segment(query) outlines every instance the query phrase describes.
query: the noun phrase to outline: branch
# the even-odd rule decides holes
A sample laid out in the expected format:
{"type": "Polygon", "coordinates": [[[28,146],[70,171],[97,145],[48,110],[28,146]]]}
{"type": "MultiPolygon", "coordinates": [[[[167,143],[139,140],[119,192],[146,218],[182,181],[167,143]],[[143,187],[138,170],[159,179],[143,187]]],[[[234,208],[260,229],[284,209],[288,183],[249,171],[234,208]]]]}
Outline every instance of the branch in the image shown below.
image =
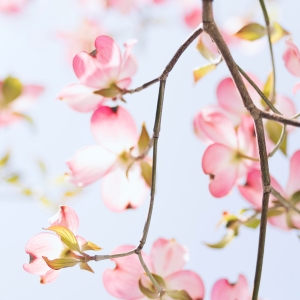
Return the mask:
{"type": "MultiPolygon", "coordinates": [[[[259,113],[261,117],[267,119],[275,121],[283,124],[290,125],[297,127],[300,127],[300,122],[294,119],[296,117],[294,116],[291,118],[286,118],[280,115],[263,111],[260,111],[259,113]]],[[[298,117],[298,113],[296,116],[298,117]]]]}
{"type": "Polygon", "coordinates": [[[300,210],[296,208],[293,204],[288,201],[276,190],[272,187],[271,192],[271,194],[277,198],[281,203],[283,206],[289,209],[291,209],[300,214],[300,210]]]}

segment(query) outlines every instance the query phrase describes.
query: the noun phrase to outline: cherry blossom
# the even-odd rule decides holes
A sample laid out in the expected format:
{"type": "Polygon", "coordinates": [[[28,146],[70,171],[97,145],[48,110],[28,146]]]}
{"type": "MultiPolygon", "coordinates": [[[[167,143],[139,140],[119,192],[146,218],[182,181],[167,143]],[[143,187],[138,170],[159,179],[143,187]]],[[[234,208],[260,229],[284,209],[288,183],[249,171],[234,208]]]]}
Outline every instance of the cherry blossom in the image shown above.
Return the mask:
{"type": "Polygon", "coordinates": [[[11,77],[7,77],[4,81],[0,81],[0,127],[6,126],[16,122],[25,118],[24,111],[31,107],[35,101],[40,95],[43,92],[44,88],[40,86],[34,85],[22,85],[18,79],[11,77]]]}
{"type": "Polygon", "coordinates": [[[26,253],[29,254],[30,259],[28,264],[23,265],[24,270],[32,274],[40,275],[40,282],[44,284],[49,283],[55,280],[59,274],[61,268],[75,265],[79,263],[80,267],[87,270],[92,271],[92,269],[84,261],[84,257],[77,256],[84,250],[99,250],[100,248],[94,244],[89,243],[83,238],[79,236],[75,237],[79,224],[79,220],[75,211],[71,208],[67,206],[61,206],[57,214],[56,214],[51,218],[49,220],[51,226],[47,229],[56,232],[54,233],[45,232],[37,234],[29,240],[25,248],[26,253]],[[75,243],[69,244],[64,240],[64,236],[59,233],[67,234],[75,239],[75,243]],[[55,260],[61,259],[63,266],[54,269],[50,267],[52,261],[55,267],[55,260]],[[79,248],[76,249],[76,243],[79,248]]]}
{"type": "MultiPolygon", "coordinates": [[[[272,176],[271,179],[271,183],[275,190],[277,190],[284,198],[300,208],[299,201],[300,183],[299,185],[300,171],[299,167],[300,161],[300,149],[292,155],[290,162],[290,171],[288,183],[284,190],[272,176]]],[[[262,195],[262,190],[261,175],[259,170],[251,170],[247,176],[246,184],[243,186],[239,186],[239,190],[243,197],[253,205],[255,209],[261,209],[262,195]]],[[[281,207],[275,210],[277,215],[273,216],[269,218],[269,222],[273,225],[285,230],[292,228],[300,228],[300,215],[292,210],[291,211],[281,207]]],[[[270,195],[270,207],[274,207],[274,202],[276,199],[274,196],[270,195]]]]}
{"type": "Polygon", "coordinates": [[[24,7],[28,4],[29,0],[1,0],[0,3],[0,12],[9,13],[17,13],[23,10],[24,7]]]}
{"type": "Polygon", "coordinates": [[[71,108],[80,112],[87,112],[94,111],[100,106],[109,98],[115,98],[121,94],[120,89],[125,89],[131,84],[131,78],[135,73],[137,69],[137,64],[135,59],[131,53],[131,48],[136,42],[135,40],[129,41],[125,44],[126,51],[122,57],[119,47],[113,39],[107,36],[101,35],[95,41],[96,50],[90,53],[82,52],[76,55],[73,61],[73,69],[80,82],[79,84],[72,84],[66,87],[59,93],[58,98],[66,101],[71,108]]]}
{"type": "Polygon", "coordinates": [[[134,121],[129,113],[123,107],[112,107],[102,106],[94,112],[91,121],[91,128],[94,136],[99,145],[95,146],[89,146],[81,149],[67,162],[71,172],[71,181],[79,186],[85,186],[103,177],[101,191],[102,197],[106,205],[111,209],[115,211],[121,211],[127,208],[134,208],[140,205],[144,199],[149,188],[146,183],[141,174],[141,170],[140,161],[135,163],[132,154],[136,153],[136,148],[139,137],[137,131],[134,121]]]}
{"type": "MultiPolygon", "coordinates": [[[[204,286],[200,277],[192,271],[182,269],[187,261],[188,252],[187,249],[179,244],[174,240],[169,240],[160,238],[153,244],[151,252],[149,256],[144,253],[142,254],[145,262],[149,268],[150,272],[161,277],[165,284],[166,296],[165,294],[164,299],[168,300],[172,299],[166,293],[171,290],[185,290],[193,300],[204,298],[204,286]]],[[[105,270],[103,277],[103,283],[108,292],[114,296],[121,299],[148,299],[141,291],[139,287],[139,281],[144,286],[149,289],[153,288],[141,265],[137,256],[133,255],[125,257],[112,259],[116,264],[115,270],[105,270]]],[[[126,245],[117,248],[113,253],[118,253],[133,250],[133,246],[126,245]]]]}
{"type": "Polygon", "coordinates": [[[205,108],[196,116],[197,124],[201,131],[211,142],[204,154],[202,160],[202,166],[204,173],[209,175],[211,180],[209,187],[211,194],[216,197],[223,197],[229,192],[239,178],[247,174],[247,170],[255,163],[248,158],[255,157],[256,149],[255,141],[254,137],[249,129],[253,128],[253,123],[250,117],[244,116],[240,125],[236,131],[233,124],[225,114],[211,108],[205,109],[205,108]]]}

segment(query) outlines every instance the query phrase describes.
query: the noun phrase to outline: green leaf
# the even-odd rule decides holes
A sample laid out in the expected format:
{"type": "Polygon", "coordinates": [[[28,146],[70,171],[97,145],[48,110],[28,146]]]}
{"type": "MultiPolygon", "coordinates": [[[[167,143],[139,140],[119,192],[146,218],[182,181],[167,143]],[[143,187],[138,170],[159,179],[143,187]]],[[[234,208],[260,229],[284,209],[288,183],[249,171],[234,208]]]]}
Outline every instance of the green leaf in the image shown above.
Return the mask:
{"type": "MultiPolygon", "coordinates": [[[[280,137],[282,129],[282,125],[281,125],[278,123],[277,122],[268,120],[266,123],[266,130],[269,137],[274,144],[276,144],[278,141],[280,137]]],[[[287,134],[286,134],[281,144],[280,149],[284,155],[287,155],[287,134]]]]}
{"type": "Polygon", "coordinates": [[[60,269],[68,267],[72,267],[79,263],[79,261],[75,259],[71,258],[62,258],[51,260],[50,261],[47,257],[43,256],[43,258],[48,266],[52,269],[56,270],[60,270],[60,269]]]}
{"type": "Polygon", "coordinates": [[[67,228],[62,226],[54,225],[55,226],[51,226],[48,228],[45,229],[53,231],[60,236],[63,243],[71,250],[81,252],[81,251],[76,238],[74,234],[67,228]]]}
{"type": "Polygon", "coordinates": [[[3,100],[3,104],[6,105],[7,105],[13,101],[21,95],[22,91],[22,85],[20,81],[16,78],[15,78],[8,76],[4,81],[2,87],[2,93],[4,98],[3,100]]]}
{"type": "Polygon", "coordinates": [[[205,66],[204,66],[194,70],[193,72],[194,78],[194,82],[196,83],[198,81],[210,72],[216,68],[215,64],[210,64],[205,66]]]}
{"type": "Polygon", "coordinates": [[[89,241],[87,242],[81,247],[82,251],[93,250],[93,251],[97,251],[102,250],[102,248],[93,243],[89,241]]]}
{"type": "Polygon", "coordinates": [[[141,161],[140,165],[141,167],[141,174],[148,186],[151,187],[152,183],[152,166],[148,163],[144,161],[141,161]]]}
{"type": "Polygon", "coordinates": [[[10,158],[10,152],[8,151],[0,160],[0,168],[3,167],[5,167],[7,164],[10,158]]]}
{"type": "Polygon", "coordinates": [[[286,212],[285,208],[281,207],[277,207],[279,208],[269,208],[267,215],[269,219],[270,216],[271,217],[278,216],[286,212]]]}
{"type": "Polygon", "coordinates": [[[108,88],[99,90],[94,92],[94,94],[97,94],[102,96],[106,98],[114,98],[116,97],[121,93],[120,88],[119,88],[114,84],[112,85],[108,88]]]}
{"type": "Polygon", "coordinates": [[[251,219],[243,223],[243,225],[245,225],[247,227],[255,229],[259,226],[260,222],[260,220],[256,218],[251,218],[251,219]]]}
{"type": "MultiPolygon", "coordinates": [[[[270,96],[270,95],[273,89],[274,76],[273,72],[271,72],[268,77],[263,88],[263,92],[267,99],[268,98],[269,100],[270,96]]],[[[267,107],[267,104],[262,100],[264,106],[267,107]]]]}
{"type": "Polygon", "coordinates": [[[200,35],[200,37],[196,49],[200,52],[203,57],[212,63],[214,63],[216,59],[216,55],[209,50],[205,45],[203,42],[203,35],[200,35]]]}
{"type": "Polygon", "coordinates": [[[94,273],[93,269],[88,265],[88,263],[81,262],[79,265],[82,270],[84,270],[94,273]]]}
{"type": "Polygon", "coordinates": [[[141,279],[139,281],[139,287],[141,292],[147,297],[151,299],[157,299],[158,297],[158,293],[154,290],[149,289],[142,284],[141,279]]]}
{"type": "Polygon", "coordinates": [[[166,291],[166,294],[173,299],[180,300],[192,300],[192,299],[189,295],[185,290],[169,290],[171,291],[166,291]]]}
{"type": "Polygon", "coordinates": [[[223,248],[229,244],[233,239],[235,235],[235,231],[233,230],[228,230],[228,231],[221,240],[220,242],[213,244],[211,244],[205,243],[205,245],[211,248],[219,249],[223,248]]]}
{"type": "MultiPolygon", "coordinates": [[[[300,190],[298,191],[296,192],[292,195],[290,202],[291,201],[294,205],[300,202],[300,190]]],[[[299,188],[300,189],[300,186],[299,188]]]]}
{"type": "Polygon", "coordinates": [[[151,273],[153,274],[152,275],[156,281],[159,285],[161,287],[165,288],[166,286],[164,279],[160,276],[156,274],[151,273]]]}
{"type": "Polygon", "coordinates": [[[283,37],[291,34],[283,28],[282,29],[281,25],[275,22],[274,22],[273,26],[271,30],[271,42],[274,43],[278,41],[283,37]]]}
{"type": "Polygon", "coordinates": [[[149,143],[150,139],[149,135],[146,128],[145,123],[143,123],[142,126],[142,130],[138,141],[138,145],[140,154],[142,154],[147,147],[149,143]]]}
{"type": "Polygon", "coordinates": [[[242,28],[235,34],[234,35],[239,38],[242,39],[252,41],[259,39],[265,35],[266,34],[266,30],[265,27],[262,26],[257,23],[251,23],[249,24],[248,24],[242,28]]]}
{"type": "Polygon", "coordinates": [[[33,119],[29,116],[28,115],[17,112],[13,112],[14,115],[22,118],[26,121],[31,125],[34,125],[34,123],[33,119]]]}

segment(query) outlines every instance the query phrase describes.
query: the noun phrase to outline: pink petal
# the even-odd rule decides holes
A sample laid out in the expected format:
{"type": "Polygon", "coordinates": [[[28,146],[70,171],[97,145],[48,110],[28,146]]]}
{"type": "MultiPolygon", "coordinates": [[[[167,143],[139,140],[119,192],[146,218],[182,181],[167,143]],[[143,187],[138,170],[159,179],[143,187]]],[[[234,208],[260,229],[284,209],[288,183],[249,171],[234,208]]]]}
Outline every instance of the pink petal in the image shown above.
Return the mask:
{"type": "Polygon", "coordinates": [[[135,208],[142,204],[146,196],[149,191],[149,189],[141,175],[141,171],[140,166],[136,165],[131,168],[128,174],[128,179],[126,176],[126,170],[119,167],[116,167],[113,171],[106,175],[102,182],[101,193],[103,200],[107,207],[114,211],[119,212],[124,210],[128,208],[135,208]]]}
{"type": "Polygon", "coordinates": [[[168,290],[184,290],[190,295],[193,300],[197,300],[204,299],[204,285],[201,278],[195,273],[191,271],[187,270],[183,270],[174,273],[165,278],[166,285],[168,290]]]}
{"type": "Polygon", "coordinates": [[[60,206],[59,210],[54,216],[49,219],[50,224],[53,225],[63,226],[67,228],[73,232],[75,236],[79,226],[79,219],[76,213],[71,207],[67,206],[60,206]]]}
{"type": "Polygon", "coordinates": [[[45,256],[50,259],[54,259],[59,258],[61,253],[65,248],[61,240],[57,235],[50,233],[40,233],[31,238],[28,242],[25,248],[26,253],[30,255],[31,262],[23,265],[24,270],[30,273],[40,275],[45,275],[50,269],[45,262],[41,256],[45,256]]]}
{"type": "Polygon", "coordinates": [[[119,106],[113,108],[105,106],[100,106],[94,113],[91,120],[91,126],[92,132],[95,138],[100,145],[109,150],[117,154],[121,154],[125,151],[129,151],[129,149],[136,145],[138,140],[138,133],[133,119],[129,113],[123,108],[119,106]]]}
{"type": "Polygon", "coordinates": [[[80,248],[85,244],[87,243],[87,240],[84,238],[80,236],[76,236],[76,238],[80,248]]]}
{"type": "Polygon", "coordinates": [[[293,75],[299,77],[300,77],[300,54],[298,49],[296,45],[291,41],[286,41],[287,48],[284,53],[283,55],[283,59],[286,67],[289,72],[293,75]]]}
{"type": "Polygon", "coordinates": [[[116,83],[119,88],[124,89],[125,89],[131,84],[132,80],[130,78],[127,78],[123,79],[119,81],[116,83]]]}
{"type": "Polygon", "coordinates": [[[287,231],[291,229],[287,224],[287,217],[286,213],[284,213],[282,214],[274,217],[268,218],[269,223],[276,227],[281,228],[279,229],[285,230],[287,231]]]}
{"type": "Polygon", "coordinates": [[[246,278],[242,275],[239,275],[239,277],[238,282],[234,284],[230,284],[227,279],[221,279],[217,281],[214,285],[212,289],[211,300],[249,300],[250,295],[246,278]]]}
{"type": "Polygon", "coordinates": [[[209,189],[211,193],[214,197],[222,197],[228,194],[238,178],[238,164],[235,160],[236,153],[229,148],[221,144],[213,144],[208,147],[205,152],[202,159],[202,166],[204,173],[211,176],[211,181],[209,185],[209,189]]]}
{"type": "Polygon", "coordinates": [[[233,125],[231,121],[222,113],[218,111],[212,111],[212,107],[208,107],[201,110],[198,116],[198,124],[201,129],[206,136],[211,140],[218,143],[226,145],[231,148],[236,149],[237,147],[237,139],[235,130],[233,125]]]}
{"type": "Polygon", "coordinates": [[[46,274],[41,276],[40,282],[41,284],[45,284],[53,282],[58,276],[61,270],[56,270],[50,269],[46,274]]]}
{"type": "Polygon", "coordinates": [[[300,191],[300,150],[299,150],[295,152],[291,158],[290,163],[290,171],[289,178],[286,191],[290,198],[294,193],[300,191]]]}
{"type": "Polygon", "coordinates": [[[101,95],[94,94],[95,88],[91,88],[82,84],[73,84],[68,86],[67,86],[61,91],[57,97],[60,100],[66,101],[69,106],[76,111],[82,112],[86,112],[95,111],[98,107],[104,103],[105,99],[101,95]]]}
{"type": "Polygon", "coordinates": [[[196,6],[194,7],[185,13],[184,18],[185,24],[189,27],[193,29],[197,27],[202,21],[202,11],[200,7],[196,6]]]}
{"type": "Polygon", "coordinates": [[[81,52],[75,56],[73,60],[73,68],[76,75],[82,84],[92,88],[99,89],[108,88],[110,83],[109,80],[103,70],[99,69],[96,65],[95,63],[96,59],[91,55],[85,52],[81,52]]]}
{"type": "MultiPolygon", "coordinates": [[[[139,288],[138,282],[144,271],[136,254],[124,257],[120,258],[112,259],[116,264],[116,268],[113,270],[105,270],[103,277],[103,282],[105,287],[109,293],[118,298],[125,299],[133,299],[142,298],[143,296],[139,288]]],[[[134,246],[125,245],[118,248],[114,251],[113,250],[113,254],[127,252],[135,248],[134,246]]],[[[151,272],[152,270],[151,263],[147,255],[143,253],[143,257],[146,264],[151,272]]]]}
{"type": "Polygon", "coordinates": [[[81,187],[89,184],[97,180],[109,172],[113,165],[116,160],[116,155],[99,146],[87,146],[77,151],[73,157],[67,162],[69,169],[70,167],[71,175],[70,181],[75,184],[81,187]]]}
{"type": "Polygon", "coordinates": [[[132,77],[136,72],[137,70],[137,62],[133,55],[131,54],[131,50],[133,46],[137,43],[137,40],[132,40],[125,43],[125,45],[126,49],[123,57],[122,62],[121,70],[119,75],[119,79],[121,80],[123,79],[132,77]]]}
{"type": "Polygon", "coordinates": [[[121,63],[122,63],[120,50],[118,46],[114,40],[107,36],[103,35],[98,37],[95,41],[96,51],[97,49],[96,56],[96,64],[98,68],[104,71],[108,78],[113,81],[118,79],[121,67],[121,63]]]}
{"type": "Polygon", "coordinates": [[[152,260],[154,268],[154,272],[160,276],[165,277],[169,275],[178,271],[182,270],[187,261],[188,254],[188,250],[184,247],[179,244],[173,239],[169,240],[161,238],[156,240],[152,247],[150,256],[152,260]]]}
{"type": "Polygon", "coordinates": [[[300,82],[298,82],[298,84],[297,82],[293,88],[293,94],[296,94],[300,88],[300,82]]]}

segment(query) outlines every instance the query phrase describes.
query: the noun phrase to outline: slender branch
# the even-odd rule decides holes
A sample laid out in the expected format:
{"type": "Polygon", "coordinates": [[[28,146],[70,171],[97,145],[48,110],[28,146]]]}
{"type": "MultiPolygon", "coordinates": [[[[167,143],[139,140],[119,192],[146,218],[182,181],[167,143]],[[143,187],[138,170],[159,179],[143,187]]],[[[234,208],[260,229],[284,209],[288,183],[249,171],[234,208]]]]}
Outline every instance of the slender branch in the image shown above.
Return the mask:
{"type": "Polygon", "coordinates": [[[272,157],[281,146],[286,136],[286,124],[284,124],[282,129],[281,134],[274,148],[268,155],[268,157],[272,157]]]}
{"type": "Polygon", "coordinates": [[[300,214],[300,210],[296,208],[293,204],[288,201],[276,190],[272,187],[271,192],[271,194],[277,198],[281,203],[283,206],[289,209],[291,209],[300,214]]]}
{"type": "Polygon", "coordinates": [[[275,65],[273,49],[271,38],[271,31],[270,22],[267,10],[265,5],[264,0],[259,0],[263,13],[265,21],[267,31],[268,41],[271,59],[273,74],[273,84],[270,98],[272,103],[275,103],[276,91],[276,78],[275,65]]]}
{"type": "Polygon", "coordinates": [[[116,254],[108,255],[97,255],[93,256],[93,260],[98,261],[110,259],[123,257],[128,256],[134,254],[136,249],[134,249],[128,252],[125,252],[116,254]]]}
{"type": "Polygon", "coordinates": [[[158,78],[156,78],[148,82],[137,88],[128,90],[124,90],[122,94],[129,94],[127,93],[131,94],[142,91],[142,90],[147,88],[152,85],[156,83],[160,80],[159,76],[158,78]]]}
{"type": "Polygon", "coordinates": [[[260,111],[259,113],[261,117],[267,119],[275,121],[283,124],[290,125],[297,127],[300,127],[300,122],[296,120],[293,118],[286,118],[280,115],[263,111],[260,111]]]}

